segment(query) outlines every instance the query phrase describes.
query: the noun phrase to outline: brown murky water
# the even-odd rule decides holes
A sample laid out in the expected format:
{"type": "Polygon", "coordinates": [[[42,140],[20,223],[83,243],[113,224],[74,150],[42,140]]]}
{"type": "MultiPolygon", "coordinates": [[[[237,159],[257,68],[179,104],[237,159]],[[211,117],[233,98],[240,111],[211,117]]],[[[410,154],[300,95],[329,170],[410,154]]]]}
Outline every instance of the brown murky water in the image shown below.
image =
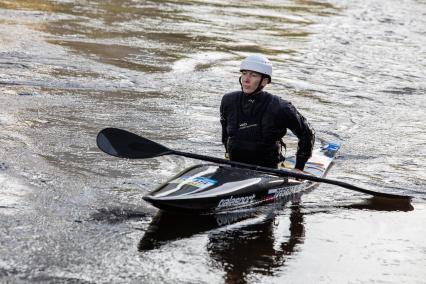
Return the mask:
{"type": "MultiPolygon", "coordinates": [[[[0,1],[0,283],[412,283],[426,283],[426,197],[426,111],[426,3],[420,0],[394,1],[226,1],[38,0],[0,1]],[[264,53],[274,62],[274,76],[269,91],[292,101],[309,120],[316,130],[319,141],[336,141],[342,143],[342,149],[328,176],[377,190],[406,193],[414,196],[413,201],[405,203],[382,200],[324,184],[292,203],[264,207],[236,214],[201,217],[165,214],[146,204],[141,197],[180,170],[199,161],[176,157],[129,161],[106,156],[96,148],[95,137],[100,129],[111,126],[128,129],[176,149],[222,157],[218,108],[222,94],[238,88],[238,64],[249,53],[264,53]]],[[[296,149],[295,139],[291,136],[286,139],[290,152],[296,149]]]]}

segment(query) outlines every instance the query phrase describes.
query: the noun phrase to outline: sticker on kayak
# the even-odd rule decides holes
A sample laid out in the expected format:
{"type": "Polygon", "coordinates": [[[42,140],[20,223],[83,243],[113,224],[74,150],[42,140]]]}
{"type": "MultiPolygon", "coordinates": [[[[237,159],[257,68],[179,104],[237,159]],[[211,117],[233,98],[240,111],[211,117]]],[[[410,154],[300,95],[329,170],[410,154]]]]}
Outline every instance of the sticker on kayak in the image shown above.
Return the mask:
{"type": "Polygon", "coordinates": [[[240,206],[248,204],[254,201],[255,199],[255,194],[249,196],[236,197],[235,199],[233,196],[223,199],[220,200],[216,208],[217,209],[225,208],[229,207],[240,206]]]}
{"type": "Polygon", "coordinates": [[[174,180],[169,182],[170,183],[184,184],[187,185],[196,187],[200,189],[203,189],[216,184],[218,180],[215,180],[203,177],[183,176],[181,176],[174,180]]]}
{"type": "Polygon", "coordinates": [[[331,158],[334,157],[335,153],[339,150],[340,146],[340,144],[334,143],[329,143],[321,148],[322,152],[327,156],[331,158]]]}

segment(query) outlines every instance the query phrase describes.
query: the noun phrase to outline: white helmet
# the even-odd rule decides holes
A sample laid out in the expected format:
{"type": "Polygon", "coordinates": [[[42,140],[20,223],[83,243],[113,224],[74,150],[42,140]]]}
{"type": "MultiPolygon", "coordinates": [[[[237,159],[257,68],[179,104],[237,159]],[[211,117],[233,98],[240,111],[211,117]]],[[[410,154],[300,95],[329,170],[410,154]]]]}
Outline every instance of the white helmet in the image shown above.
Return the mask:
{"type": "Polygon", "coordinates": [[[240,71],[246,70],[258,72],[258,73],[263,74],[268,76],[271,81],[272,73],[272,65],[268,59],[265,56],[261,55],[250,55],[243,60],[240,66],[240,71]]]}

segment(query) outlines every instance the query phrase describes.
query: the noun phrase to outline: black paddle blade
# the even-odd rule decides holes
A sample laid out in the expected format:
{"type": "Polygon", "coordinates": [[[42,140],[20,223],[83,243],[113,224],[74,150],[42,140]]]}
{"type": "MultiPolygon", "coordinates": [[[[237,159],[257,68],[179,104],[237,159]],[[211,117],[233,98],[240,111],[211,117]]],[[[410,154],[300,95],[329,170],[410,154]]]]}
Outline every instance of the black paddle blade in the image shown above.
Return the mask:
{"type": "Polygon", "coordinates": [[[97,138],[97,146],[104,152],[110,155],[123,158],[135,159],[142,158],[150,158],[173,153],[173,151],[162,145],[124,130],[115,128],[105,128],[98,133],[97,138]]]}

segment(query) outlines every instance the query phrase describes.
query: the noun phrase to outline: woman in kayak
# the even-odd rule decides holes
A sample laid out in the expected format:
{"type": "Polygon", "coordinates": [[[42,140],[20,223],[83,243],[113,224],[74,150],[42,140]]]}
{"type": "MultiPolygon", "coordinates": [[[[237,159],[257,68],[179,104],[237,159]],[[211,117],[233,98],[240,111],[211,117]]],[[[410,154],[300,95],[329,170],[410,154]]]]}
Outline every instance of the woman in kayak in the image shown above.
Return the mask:
{"type": "Polygon", "coordinates": [[[220,109],[220,119],[222,127],[222,140],[230,160],[267,167],[276,168],[279,162],[283,161],[281,149],[284,144],[281,139],[285,136],[289,128],[298,138],[298,149],[296,155],[295,169],[303,170],[306,162],[311,156],[315,138],[314,132],[307,121],[291,103],[263,90],[265,86],[271,82],[272,72],[272,66],[268,59],[261,55],[250,55],[241,62],[240,69],[241,75],[239,79],[242,90],[225,94],[222,99],[220,109]]]}

